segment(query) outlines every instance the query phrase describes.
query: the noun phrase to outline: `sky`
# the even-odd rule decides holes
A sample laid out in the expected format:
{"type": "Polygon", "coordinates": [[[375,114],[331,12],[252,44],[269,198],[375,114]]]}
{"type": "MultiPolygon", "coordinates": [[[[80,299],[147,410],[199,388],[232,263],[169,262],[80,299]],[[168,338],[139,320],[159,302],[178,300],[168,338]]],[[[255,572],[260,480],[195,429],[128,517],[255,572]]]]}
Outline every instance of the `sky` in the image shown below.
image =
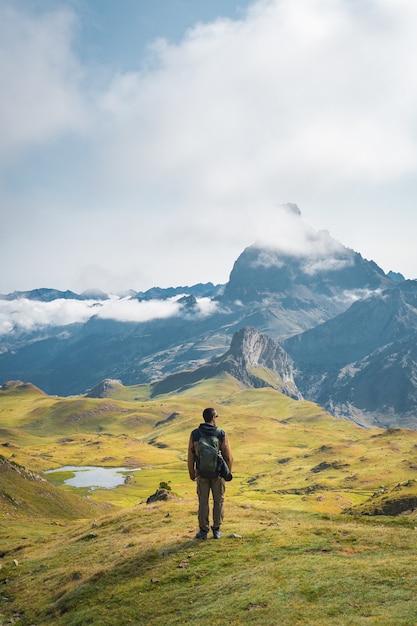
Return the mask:
{"type": "Polygon", "coordinates": [[[299,254],[311,254],[311,234],[320,230],[383,267],[416,279],[417,177],[417,3],[413,0],[55,0],[0,0],[0,294],[44,287],[79,292],[92,288],[114,293],[209,282],[226,284],[234,262],[245,247],[257,242],[299,254]],[[286,203],[297,203],[302,218],[285,208],[286,203]]]}

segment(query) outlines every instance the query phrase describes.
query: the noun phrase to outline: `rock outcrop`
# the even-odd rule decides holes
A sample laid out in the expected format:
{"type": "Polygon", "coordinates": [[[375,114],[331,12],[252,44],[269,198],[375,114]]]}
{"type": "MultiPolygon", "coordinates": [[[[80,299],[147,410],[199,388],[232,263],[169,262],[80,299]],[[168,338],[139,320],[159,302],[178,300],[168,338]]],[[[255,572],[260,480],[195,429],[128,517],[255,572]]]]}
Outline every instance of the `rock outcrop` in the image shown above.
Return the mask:
{"type": "Polygon", "coordinates": [[[111,396],[111,392],[118,387],[122,386],[122,382],[120,380],[112,379],[105,379],[97,385],[86,394],[86,397],[93,398],[106,398],[111,396]]]}
{"type": "Polygon", "coordinates": [[[185,371],[174,374],[153,385],[153,395],[170,392],[176,389],[182,389],[201,380],[227,373],[247,387],[259,388],[264,387],[271,387],[297,400],[303,399],[294,381],[293,370],[291,361],[287,354],[275,341],[251,327],[244,327],[235,333],[232,339],[230,348],[223,356],[212,360],[210,364],[203,366],[192,371],[185,371]]]}
{"type": "Polygon", "coordinates": [[[294,380],[292,362],[283,348],[268,336],[259,332],[253,327],[244,327],[234,334],[229,351],[220,360],[219,364],[223,370],[229,373],[246,386],[258,388],[270,386],[295,399],[302,399],[302,395],[297,388],[294,380]]]}

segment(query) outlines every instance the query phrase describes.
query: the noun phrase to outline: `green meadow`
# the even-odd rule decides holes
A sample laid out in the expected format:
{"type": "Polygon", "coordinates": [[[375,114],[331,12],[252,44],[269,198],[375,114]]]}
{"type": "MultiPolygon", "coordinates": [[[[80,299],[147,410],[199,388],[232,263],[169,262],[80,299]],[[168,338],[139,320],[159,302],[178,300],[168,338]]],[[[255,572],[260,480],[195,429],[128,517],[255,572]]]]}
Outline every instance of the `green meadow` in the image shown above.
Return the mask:
{"type": "Polygon", "coordinates": [[[109,398],[95,399],[82,396],[64,398],[48,396],[31,385],[15,384],[0,392],[0,623],[40,626],[48,624],[79,625],[152,624],[273,625],[417,625],[416,581],[417,432],[403,429],[364,429],[344,420],[335,419],[314,403],[293,400],[272,389],[245,389],[232,377],[222,376],[155,396],[152,386],[116,387],[109,398]],[[204,407],[213,405],[219,413],[218,425],[228,431],[234,454],[233,481],[227,484],[223,539],[198,542],[193,538],[197,529],[195,484],[188,479],[186,459],[189,432],[199,424],[204,407]],[[72,472],[43,473],[66,465],[112,467],[125,467],[128,481],[113,489],[74,488],[63,484],[72,472]],[[161,485],[166,486],[166,500],[146,503],[161,485]]]}

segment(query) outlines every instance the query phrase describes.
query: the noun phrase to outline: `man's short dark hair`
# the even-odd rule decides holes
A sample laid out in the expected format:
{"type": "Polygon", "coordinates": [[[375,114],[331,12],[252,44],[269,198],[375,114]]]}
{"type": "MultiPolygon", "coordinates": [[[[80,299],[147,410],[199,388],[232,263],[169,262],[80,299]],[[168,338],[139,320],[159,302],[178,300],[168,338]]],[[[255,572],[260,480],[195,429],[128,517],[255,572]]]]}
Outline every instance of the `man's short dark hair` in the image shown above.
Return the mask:
{"type": "Polygon", "coordinates": [[[205,422],[207,423],[211,422],[213,418],[217,417],[217,412],[214,408],[208,407],[210,408],[206,408],[203,412],[203,417],[205,422]]]}

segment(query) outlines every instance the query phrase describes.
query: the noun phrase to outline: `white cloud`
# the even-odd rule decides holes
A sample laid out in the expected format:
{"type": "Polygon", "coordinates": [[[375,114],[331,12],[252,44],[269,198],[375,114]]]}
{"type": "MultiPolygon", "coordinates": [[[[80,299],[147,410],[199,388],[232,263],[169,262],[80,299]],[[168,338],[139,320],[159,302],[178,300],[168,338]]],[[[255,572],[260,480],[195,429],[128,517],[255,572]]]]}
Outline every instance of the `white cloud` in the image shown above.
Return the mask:
{"type": "Polygon", "coordinates": [[[3,2],[0,7],[0,88],[2,95],[0,102],[0,159],[8,161],[15,151],[25,150],[34,145],[81,128],[85,121],[85,96],[81,93],[80,84],[83,70],[72,49],[72,42],[76,25],[76,19],[73,12],[63,7],[50,13],[34,14],[18,9],[10,2],[3,2]]]}
{"type": "Polygon", "coordinates": [[[345,0],[258,0],[239,21],[222,19],[190,29],[179,44],[155,41],[145,62],[131,72],[115,71],[104,88],[103,81],[111,69],[90,68],[76,51],[82,48],[78,17],[68,6],[42,13],[31,12],[26,4],[5,0],[0,9],[0,133],[2,140],[0,151],[0,207],[4,216],[1,232],[0,262],[10,270],[2,279],[0,292],[47,286],[78,291],[91,287],[115,290],[207,282],[225,282],[238,253],[257,240],[295,254],[328,249],[329,240],[309,238],[307,228],[275,208],[287,199],[297,201],[305,214],[316,215],[318,228],[329,228],[336,237],[380,263],[384,259],[405,273],[401,259],[415,268],[413,226],[417,227],[415,208],[417,77],[412,61],[417,53],[417,5],[410,0],[375,0],[361,3],[345,0]],[[385,231],[402,245],[386,245],[385,231]],[[375,225],[384,222],[386,231],[375,225]]]}
{"type": "Polygon", "coordinates": [[[51,326],[59,327],[77,323],[84,323],[93,317],[116,320],[122,322],[144,322],[156,319],[162,319],[180,315],[189,316],[205,317],[214,313],[217,309],[217,303],[212,301],[208,298],[198,298],[195,308],[191,311],[185,310],[178,301],[182,296],[177,296],[164,300],[139,301],[128,297],[122,298],[113,296],[106,300],[85,300],[57,299],[50,302],[37,301],[24,298],[19,298],[15,300],[0,300],[0,335],[6,335],[16,330],[30,331],[51,326]]]}
{"type": "Polygon", "coordinates": [[[313,276],[317,273],[328,271],[339,271],[342,269],[353,265],[353,257],[347,257],[343,258],[331,258],[327,257],[311,261],[303,265],[303,270],[305,274],[313,276]]]}
{"type": "Polygon", "coordinates": [[[279,229],[264,233],[257,245],[261,250],[258,256],[254,261],[254,265],[282,267],[284,263],[281,254],[306,258],[305,269],[306,273],[314,273],[319,270],[322,263],[329,267],[330,256],[335,269],[351,262],[352,252],[344,247],[341,243],[336,240],[325,230],[317,232],[308,225],[302,217],[299,208],[295,205],[290,203],[276,208],[272,220],[276,220],[279,224],[279,229]]]}
{"type": "Polygon", "coordinates": [[[325,172],[334,183],[386,181],[413,172],[416,164],[416,145],[408,130],[414,121],[417,95],[415,79],[405,80],[405,50],[409,59],[417,52],[417,43],[409,21],[416,21],[416,12],[409,3],[380,0],[373,3],[372,15],[346,0],[270,0],[256,3],[245,19],[238,21],[222,20],[192,29],[179,46],[161,42],[153,48],[154,64],[151,70],[116,77],[101,99],[101,107],[109,122],[105,153],[108,170],[126,184],[145,186],[160,185],[161,175],[169,191],[179,191],[184,197],[205,194],[213,200],[250,195],[252,205],[267,193],[276,193],[282,180],[301,176],[310,185],[325,172]],[[187,187],[183,183],[188,172],[187,187]]]}
{"type": "Polygon", "coordinates": [[[213,314],[218,311],[219,307],[218,303],[214,301],[207,297],[202,298],[198,298],[196,305],[197,314],[202,317],[207,317],[213,314]]]}
{"type": "MultiPolygon", "coordinates": [[[[343,198],[355,188],[370,188],[400,182],[417,169],[417,148],[414,132],[417,91],[415,81],[405,77],[405,53],[412,59],[417,52],[417,42],[409,23],[410,19],[417,26],[416,11],[408,4],[380,0],[365,8],[346,0],[274,0],[255,3],[251,11],[240,21],[222,20],[193,28],[179,46],[161,42],[154,48],[151,70],[117,76],[99,101],[107,130],[100,136],[102,179],[109,181],[108,191],[132,189],[137,201],[137,215],[146,220],[154,249],[146,247],[150,259],[158,265],[154,251],[178,241],[188,251],[187,255],[173,244],[175,263],[185,276],[190,273],[190,262],[207,241],[220,248],[232,250],[229,268],[240,249],[258,239],[296,250],[311,245],[305,237],[284,225],[275,204],[286,196],[290,199],[313,198],[317,202],[327,196],[343,198]],[[153,215],[149,207],[157,206],[153,215]]],[[[212,267],[224,266],[226,257],[223,253],[220,260],[212,260],[212,267]]],[[[350,222],[342,212],[334,221],[350,222]]]]}
{"type": "Polygon", "coordinates": [[[301,215],[290,210],[285,205],[279,208],[280,220],[280,233],[278,238],[274,232],[274,237],[268,241],[268,237],[264,237],[262,241],[258,242],[259,252],[256,258],[252,261],[253,266],[274,267],[281,268],[286,264],[282,254],[302,258],[301,270],[309,276],[324,271],[337,271],[354,263],[354,252],[340,244],[326,231],[315,231],[302,219],[301,215]]]}

